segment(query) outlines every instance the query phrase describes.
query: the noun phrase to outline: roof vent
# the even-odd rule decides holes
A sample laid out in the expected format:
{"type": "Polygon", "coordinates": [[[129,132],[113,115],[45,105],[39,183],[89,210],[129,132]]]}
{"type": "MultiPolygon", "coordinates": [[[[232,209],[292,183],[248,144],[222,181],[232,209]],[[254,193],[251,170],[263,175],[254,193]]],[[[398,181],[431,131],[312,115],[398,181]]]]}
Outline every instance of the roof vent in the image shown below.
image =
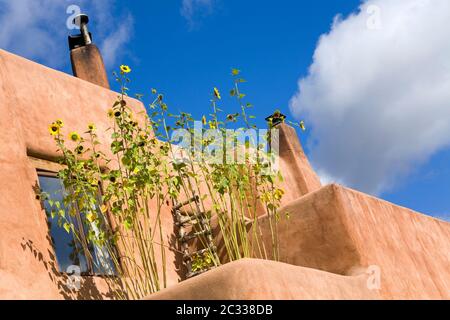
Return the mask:
{"type": "Polygon", "coordinates": [[[80,28],[81,34],[77,35],[69,35],[68,39],[69,41],[69,46],[71,50],[75,48],[84,46],[88,45],[92,43],[92,35],[88,30],[87,24],[89,23],[89,19],[88,15],[84,14],[79,14],[73,19],[73,23],[80,28]]]}

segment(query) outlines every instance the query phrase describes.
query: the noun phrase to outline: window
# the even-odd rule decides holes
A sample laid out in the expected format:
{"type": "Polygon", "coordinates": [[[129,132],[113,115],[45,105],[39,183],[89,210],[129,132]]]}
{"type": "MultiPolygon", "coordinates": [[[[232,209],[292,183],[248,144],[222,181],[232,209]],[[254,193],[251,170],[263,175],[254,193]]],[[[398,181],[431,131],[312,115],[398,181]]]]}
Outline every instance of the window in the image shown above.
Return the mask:
{"type": "MultiPolygon", "coordinates": [[[[75,216],[71,216],[66,207],[60,208],[66,212],[65,216],[72,223],[78,234],[80,239],[75,240],[75,235],[67,233],[65,229],[58,225],[58,218],[50,216],[52,209],[47,199],[43,201],[49,227],[50,234],[54,248],[60,272],[67,272],[68,268],[74,265],[80,267],[81,273],[87,275],[115,275],[116,271],[108,250],[104,248],[88,243],[85,236],[89,226],[86,221],[82,221],[80,213],[77,211],[75,216]]],[[[38,176],[40,191],[49,195],[51,200],[63,203],[64,186],[55,173],[38,170],[38,176]]],[[[95,226],[92,226],[93,231],[99,230],[95,226]]]]}

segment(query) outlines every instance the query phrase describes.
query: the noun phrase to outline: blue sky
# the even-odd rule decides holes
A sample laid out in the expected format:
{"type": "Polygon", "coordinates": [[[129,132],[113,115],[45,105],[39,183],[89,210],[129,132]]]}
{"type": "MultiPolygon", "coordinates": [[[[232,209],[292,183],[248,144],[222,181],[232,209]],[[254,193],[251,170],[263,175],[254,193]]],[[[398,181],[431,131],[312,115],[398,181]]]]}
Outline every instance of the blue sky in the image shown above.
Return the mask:
{"type": "MultiPolygon", "coordinates": [[[[420,150],[408,150],[392,159],[377,158],[383,150],[368,148],[378,136],[371,131],[364,131],[363,120],[353,119],[354,111],[348,125],[352,137],[371,135],[367,140],[347,142],[350,136],[339,137],[340,127],[335,128],[329,123],[336,123],[335,119],[317,121],[314,110],[323,110],[328,114],[334,113],[324,106],[316,93],[338,86],[340,81],[325,83],[317,80],[328,76],[327,60],[351,58],[357,64],[359,59],[350,56],[345,50],[354,51],[351,43],[346,45],[346,36],[358,31],[352,23],[361,17],[360,1],[354,0],[276,1],[208,0],[132,1],[116,0],[77,1],[21,0],[0,0],[0,17],[8,15],[6,30],[12,30],[9,35],[0,30],[0,47],[70,74],[69,56],[65,37],[71,32],[64,26],[68,15],[65,11],[68,5],[77,4],[91,16],[90,30],[94,33],[94,40],[104,52],[109,73],[121,63],[131,65],[133,83],[131,87],[133,92],[148,94],[152,87],[164,93],[171,108],[190,112],[199,118],[209,112],[209,101],[212,89],[215,85],[225,94],[231,87],[230,68],[239,68],[247,82],[243,88],[250,102],[255,106],[253,112],[258,117],[257,124],[264,127],[263,118],[278,108],[293,120],[303,118],[303,110],[310,130],[306,133],[299,133],[302,141],[316,168],[330,179],[370,193],[376,194],[389,201],[423,212],[450,219],[450,141],[444,139],[439,145],[431,134],[427,142],[417,138],[423,146],[420,150]],[[336,140],[336,148],[345,151],[346,157],[328,147],[325,152],[315,145],[334,145],[330,137],[336,140]],[[14,31],[25,25],[30,36],[20,35],[13,39],[14,31]],[[303,91],[309,99],[298,97],[299,79],[304,79],[303,91]],[[357,170],[368,172],[372,169],[384,179],[360,174],[357,170]],[[34,18],[33,3],[38,3],[44,12],[34,18]],[[356,163],[367,163],[366,167],[359,167],[347,159],[349,153],[354,154],[356,163]],[[40,48],[36,43],[43,43],[54,51],[51,60],[45,47],[40,48]],[[50,33],[54,39],[48,42],[35,40],[37,34],[44,39],[50,33]],[[311,66],[318,66],[313,77],[308,71],[311,66]],[[20,19],[25,11],[30,15],[28,20],[20,19]],[[373,152],[378,156],[369,156],[373,163],[363,156],[373,152]],[[340,162],[338,167],[329,162],[335,159],[340,162]],[[45,23],[48,14],[53,22],[45,23]],[[384,164],[382,168],[375,168],[380,163],[384,164]],[[339,13],[342,18],[334,20],[339,13]],[[323,34],[329,35],[320,41],[323,34]]],[[[385,30],[390,31],[389,22],[399,8],[388,7],[386,0],[369,0],[385,11],[385,30]]],[[[345,101],[359,104],[358,93],[349,91],[345,101]]],[[[398,51],[381,50],[378,56],[401,54],[399,47],[398,51]]],[[[377,97],[385,95],[382,86],[375,93],[367,92],[377,97]]],[[[380,41],[380,48],[386,40],[379,36],[374,36],[373,41],[380,41]]],[[[234,111],[235,105],[227,104],[222,109],[234,111]]],[[[388,129],[397,137],[405,132],[388,129]]],[[[398,96],[404,88],[399,87],[392,96],[398,96]]],[[[376,114],[378,105],[374,103],[370,110],[376,114]]],[[[344,65],[338,60],[331,68],[344,65]]],[[[346,69],[338,69],[345,78],[346,69]]],[[[422,110],[423,106],[417,105],[414,110],[422,110]]],[[[348,74],[352,76],[353,69],[349,67],[348,74]]],[[[400,32],[393,39],[401,39],[400,32]]],[[[442,118],[442,114],[437,113],[436,118],[442,118]]],[[[427,124],[411,124],[420,127],[427,124]]],[[[342,107],[328,103],[335,108],[342,107]]],[[[388,56],[384,61],[393,60],[388,56]]],[[[369,88],[377,87],[370,83],[369,88]]],[[[359,85],[350,83],[350,87],[359,85]]]]}

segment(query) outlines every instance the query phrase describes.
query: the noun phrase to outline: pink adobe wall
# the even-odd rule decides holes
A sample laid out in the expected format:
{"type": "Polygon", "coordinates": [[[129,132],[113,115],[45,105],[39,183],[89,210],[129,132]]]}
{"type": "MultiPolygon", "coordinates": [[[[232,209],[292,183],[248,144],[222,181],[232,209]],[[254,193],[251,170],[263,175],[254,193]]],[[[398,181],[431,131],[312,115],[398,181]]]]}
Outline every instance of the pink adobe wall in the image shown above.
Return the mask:
{"type": "MultiPolygon", "coordinates": [[[[356,191],[337,185],[329,185],[292,202],[279,211],[282,217],[289,212],[290,220],[282,218],[279,225],[280,261],[290,264],[317,269],[347,276],[355,276],[366,273],[370,266],[379,266],[381,273],[380,297],[384,299],[450,299],[450,223],[433,218],[356,191]]],[[[263,230],[269,228],[266,217],[261,217],[263,230]]],[[[271,243],[266,240],[266,247],[271,243]]]]}
{"type": "MultiPolygon", "coordinates": [[[[148,297],[152,299],[287,299],[450,299],[450,223],[439,220],[338,185],[330,185],[293,201],[280,210],[281,220],[279,224],[280,262],[246,259],[231,263],[148,297]],[[291,216],[288,220],[283,217],[287,212],[291,216]]],[[[266,217],[260,217],[262,232],[267,234],[269,227],[266,217]]],[[[267,238],[266,248],[270,248],[272,242],[267,238]]]]}
{"type": "MultiPolygon", "coordinates": [[[[173,252],[169,256],[169,288],[151,298],[246,299],[321,299],[403,299],[450,299],[450,224],[336,185],[322,187],[304,154],[298,139],[287,127],[283,135],[288,147],[281,154],[281,168],[285,176],[286,199],[280,215],[289,212],[291,219],[280,222],[281,261],[289,264],[268,261],[252,260],[238,261],[177,285],[179,276],[173,252]],[[380,291],[367,290],[365,272],[370,265],[378,265],[381,269],[382,281],[380,291]]],[[[100,277],[88,277],[83,279],[83,289],[79,292],[70,292],[64,288],[65,278],[56,271],[52,247],[47,238],[48,229],[45,215],[33,189],[37,182],[36,167],[29,159],[29,155],[44,159],[55,159],[57,155],[53,141],[47,130],[48,124],[58,118],[64,119],[66,129],[84,132],[87,122],[95,122],[99,128],[100,138],[106,146],[110,140],[105,130],[110,125],[105,114],[117,97],[116,93],[0,50],[0,298],[32,299],[91,298],[108,298],[108,287],[100,277]]],[[[173,235],[173,221],[170,212],[164,211],[163,216],[164,232],[167,239],[173,235]]],[[[143,105],[131,98],[128,103],[138,110],[143,110],[143,105]]],[[[259,224],[264,225],[264,216],[259,224]]]]}
{"type": "Polygon", "coordinates": [[[283,176],[285,193],[282,199],[282,204],[285,205],[302,196],[315,191],[321,188],[321,183],[319,177],[313,169],[303,149],[296,131],[293,127],[284,123],[276,127],[279,129],[279,168],[283,176]]]}
{"type": "MultiPolygon", "coordinates": [[[[52,258],[53,249],[46,237],[48,233],[45,214],[35,196],[33,188],[37,183],[36,168],[29,159],[28,155],[44,159],[54,159],[58,156],[54,142],[47,129],[49,124],[59,118],[64,120],[66,133],[73,130],[85,133],[88,122],[93,122],[97,125],[100,139],[105,145],[109,145],[110,133],[105,130],[110,126],[106,113],[117,97],[117,93],[35,63],[4,51],[0,49],[0,246],[0,298],[41,299],[80,298],[103,298],[108,290],[101,278],[85,278],[83,290],[77,293],[68,292],[61,284],[66,281],[56,273],[56,266],[52,258]]],[[[179,277],[174,263],[175,257],[173,253],[168,252],[169,270],[168,280],[170,285],[178,283],[179,277]]],[[[165,235],[168,239],[173,233],[173,221],[170,212],[166,211],[163,214],[163,226],[165,235]]],[[[129,99],[129,103],[137,112],[145,110],[143,105],[135,99],[129,99]]]]}
{"type": "Polygon", "coordinates": [[[259,300],[315,300],[319,299],[332,300],[370,300],[381,299],[377,292],[367,289],[367,276],[363,274],[356,276],[344,276],[318,270],[271,261],[250,259],[243,259],[225,265],[194,278],[185,281],[176,286],[167,289],[148,297],[149,300],[259,300]]]}

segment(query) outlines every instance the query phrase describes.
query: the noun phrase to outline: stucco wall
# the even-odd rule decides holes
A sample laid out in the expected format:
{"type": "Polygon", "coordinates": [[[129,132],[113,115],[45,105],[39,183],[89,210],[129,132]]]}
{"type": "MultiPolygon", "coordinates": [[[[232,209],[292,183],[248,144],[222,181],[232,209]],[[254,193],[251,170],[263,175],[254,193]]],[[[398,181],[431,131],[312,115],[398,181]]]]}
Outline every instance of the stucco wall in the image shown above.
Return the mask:
{"type": "MultiPolygon", "coordinates": [[[[289,213],[290,219],[282,218],[279,224],[280,260],[290,264],[317,269],[347,276],[359,275],[367,272],[370,266],[379,266],[381,273],[380,296],[385,299],[450,299],[450,223],[439,220],[338,185],[330,185],[294,201],[280,210],[281,218],[289,213]]],[[[266,217],[261,217],[261,227],[268,232],[268,226],[266,217]]],[[[268,239],[266,246],[271,245],[268,239]]]]}
{"type": "MultiPolygon", "coordinates": [[[[98,126],[99,139],[108,147],[111,134],[105,130],[110,126],[106,113],[117,97],[117,93],[35,63],[4,51],[0,49],[0,284],[0,298],[56,299],[73,297],[82,298],[101,298],[108,289],[100,278],[84,278],[85,285],[80,292],[74,293],[65,289],[65,279],[57,276],[53,250],[47,237],[48,233],[45,213],[35,195],[33,188],[37,183],[36,167],[29,159],[29,155],[39,158],[52,160],[58,156],[54,142],[47,129],[49,124],[57,119],[64,119],[66,129],[85,133],[88,122],[93,122],[98,126]]],[[[173,252],[169,252],[168,279],[171,286],[180,279],[174,263],[175,259],[173,252]]],[[[173,220],[169,211],[164,211],[162,217],[165,236],[168,240],[173,232],[173,220]]],[[[129,103],[137,112],[145,110],[143,105],[135,99],[129,99],[129,103]]]]}
{"type": "Polygon", "coordinates": [[[147,299],[156,300],[230,300],[314,300],[319,299],[332,300],[348,299],[367,300],[380,299],[377,291],[369,290],[367,286],[368,276],[363,274],[356,276],[344,276],[313,269],[307,268],[271,261],[248,259],[244,259],[227,264],[219,268],[212,270],[207,273],[183,282],[178,285],[152,295],[147,299]]]}
{"type": "MultiPolygon", "coordinates": [[[[281,217],[289,213],[290,219],[282,218],[279,227],[281,261],[289,264],[255,260],[245,260],[227,265],[175,286],[179,280],[175,253],[168,252],[168,282],[171,287],[151,298],[180,298],[219,299],[234,298],[253,299],[264,298],[347,299],[362,298],[407,299],[450,298],[450,224],[336,185],[320,188],[320,182],[309,164],[293,131],[286,127],[279,139],[285,139],[285,147],[280,153],[287,192],[281,217]],[[365,272],[371,264],[381,268],[381,289],[375,292],[367,289],[365,272]]],[[[59,118],[64,120],[66,128],[83,132],[89,122],[97,123],[100,141],[109,146],[110,138],[106,130],[110,125],[105,114],[117,97],[116,93],[0,50],[0,298],[41,299],[80,298],[104,298],[109,296],[107,285],[100,277],[84,277],[82,290],[78,292],[67,291],[65,278],[57,272],[53,249],[49,241],[45,214],[33,188],[37,183],[36,165],[28,156],[50,160],[57,158],[55,145],[47,130],[48,124],[59,118]]],[[[173,237],[173,219],[168,209],[162,215],[164,235],[168,241],[173,237]]],[[[139,112],[144,106],[131,98],[128,103],[139,112]]],[[[259,225],[264,229],[265,216],[259,225]]]]}
{"type": "MultiPolygon", "coordinates": [[[[280,262],[256,260],[245,260],[231,263],[149,297],[149,299],[351,299],[450,299],[450,224],[439,220],[338,185],[329,185],[292,202],[280,210],[281,219],[279,224],[280,262]],[[288,212],[290,219],[284,218],[288,212]]],[[[266,217],[260,217],[260,225],[264,234],[270,234],[266,217]]],[[[272,242],[268,238],[265,245],[270,250],[272,242]]]]}

